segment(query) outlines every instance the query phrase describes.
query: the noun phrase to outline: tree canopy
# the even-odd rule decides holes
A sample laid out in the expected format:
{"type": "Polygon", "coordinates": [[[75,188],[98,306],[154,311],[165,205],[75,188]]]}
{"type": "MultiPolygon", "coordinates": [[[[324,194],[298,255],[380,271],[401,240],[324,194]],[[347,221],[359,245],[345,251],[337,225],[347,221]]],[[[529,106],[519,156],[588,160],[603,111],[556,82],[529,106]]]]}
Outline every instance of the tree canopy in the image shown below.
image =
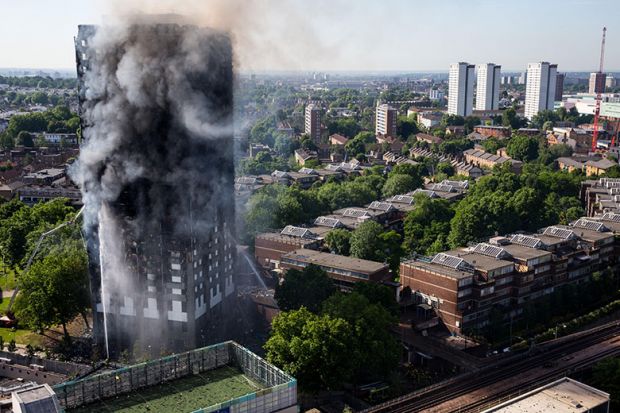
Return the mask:
{"type": "Polygon", "coordinates": [[[399,356],[398,343],[389,330],[396,320],[381,304],[373,303],[360,292],[355,291],[349,294],[336,293],[325,301],[321,313],[317,315],[305,308],[281,313],[273,321],[271,335],[265,346],[267,360],[296,377],[302,389],[312,392],[341,389],[345,383],[359,383],[373,380],[384,379],[397,364],[399,356]]]}
{"type": "Polygon", "coordinates": [[[16,316],[36,331],[59,324],[63,326],[64,334],[68,336],[66,325],[76,316],[83,313],[90,305],[88,285],[88,262],[85,250],[78,241],[76,242],[66,242],[55,248],[41,260],[34,262],[28,271],[22,274],[18,280],[20,291],[16,303],[16,316]]]}
{"type": "Polygon", "coordinates": [[[349,255],[350,248],[350,244],[351,232],[345,229],[338,229],[338,228],[330,231],[325,237],[325,245],[329,248],[331,252],[341,255],[349,255]]]}
{"type": "Polygon", "coordinates": [[[278,304],[281,310],[286,311],[295,310],[304,307],[313,312],[318,312],[322,303],[336,291],[333,282],[321,268],[315,265],[310,265],[302,270],[290,269],[287,271],[283,282],[276,286],[274,297],[278,304]]]}
{"type": "Polygon", "coordinates": [[[520,135],[515,135],[510,140],[506,148],[507,154],[513,158],[519,160],[526,162],[535,160],[538,156],[539,146],[538,138],[520,135]]]}

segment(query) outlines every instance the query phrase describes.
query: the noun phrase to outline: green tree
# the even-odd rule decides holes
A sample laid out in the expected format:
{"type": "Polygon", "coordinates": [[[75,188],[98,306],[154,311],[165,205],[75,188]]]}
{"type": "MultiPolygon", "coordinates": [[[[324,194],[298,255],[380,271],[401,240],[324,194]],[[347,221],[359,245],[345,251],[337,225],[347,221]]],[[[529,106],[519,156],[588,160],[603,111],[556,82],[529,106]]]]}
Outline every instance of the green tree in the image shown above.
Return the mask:
{"type": "Polygon", "coordinates": [[[592,374],[592,379],[589,384],[610,394],[611,402],[610,411],[620,411],[620,357],[614,357],[605,359],[599,362],[593,367],[592,374]]]}
{"type": "Polygon", "coordinates": [[[350,252],[353,257],[370,260],[380,260],[383,256],[382,248],[383,246],[379,237],[383,232],[383,227],[378,223],[371,220],[367,220],[358,226],[352,234],[350,240],[350,252]]]}
{"type": "Polygon", "coordinates": [[[496,138],[493,137],[486,140],[481,143],[482,146],[486,152],[494,154],[501,148],[505,146],[505,145],[504,141],[501,141],[496,138]]]}
{"type": "Polygon", "coordinates": [[[443,114],[442,118],[440,123],[441,127],[445,129],[446,126],[461,126],[465,124],[465,120],[466,119],[461,116],[452,114],[443,114]]]}
{"type": "Polygon", "coordinates": [[[432,199],[421,194],[416,196],[415,201],[415,208],[407,213],[404,222],[404,235],[403,248],[409,253],[429,254],[433,252],[440,252],[431,250],[441,250],[447,248],[446,238],[450,231],[450,221],[454,215],[454,211],[452,210],[448,201],[441,199],[432,199]],[[440,245],[434,244],[441,241],[440,245]]]}
{"type": "Polygon", "coordinates": [[[419,132],[418,126],[413,116],[409,117],[401,115],[397,119],[397,134],[405,139],[419,132]]]}
{"type": "Polygon", "coordinates": [[[10,150],[14,148],[14,139],[7,133],[1,133],[0,136],[0,148],[4,150],[10,150]]]}
{"type": "Polygon", "coordinates": [[[399,308],[395,295],[394,289],[387,286],[375,283],[367,283],[361,282],[354,285],[353,292],[363,296],[372,304],[378,304],[394,316],[398,316],[399,308]]]}
{"type": "Polygon", "coordinates": [[[302,270],[291,269],[287,271],[283,282],[276,286],[274,297],[278,304],[281,310],[286,311],[295,310],[304,307],[313,312],[318,312],[322,303],[335,292],[335,287],[331,279],[327,276],[326,272],[316,265],[310,265],[302,270]]]}
{"type": "Polygon", "coordinates": [[[65,337],[69,337],[66,324],[79,314],[83,314],[90,304],[88,285],[88,262],[85,250],[79,241],[75,242],[67,242],[59,246],[42,260],[34,262],[28,271],[20,276],[18,283],[20,290],[16,303],[16,315],[35,331],[50,327],[54,325],[62,325],[65,337]]]}
{"type": "Polygon", "coordinates": [[[356,348],[354,339],[351,334],[351,325],[342,319],[326,315],[315,315],[303,307],[298,310],[280,313],[273,321],[270,337],[264,346],[267,360],[296,378],[301,388],[309,392],[316,392],[323,389],[334,390],[342,388],[343,383],[348,382],[352,378],[354,370],[353,364],[360,362],[351,356],[356,348]]]}
{"type": "Polygon", "coordinates": [[[513,129],[518,129],[524,126],[527,122],[526,120],[519,117],[516,112],[514,108],[507,108],[502,114],[502,125],[507,127],[511,127],[513,129]]]}
{"type": "Polygon", "coordinates": [[[390,328],[396,321],[396,317],[391,314],[379,304],[371,303],[368,298],[356,291],[348,294],[339,293],[329,298],[323,305],[323,314],[339,319],[345,320],[351,327],[350,333],[353,343],[349,355],[354,361],[352,378],[355,383],[365,382],[385,378],[397,365],[399,358],[399,346],[397,340],[391,333],[390,328]]]}
{"type": "Polygon", "coordinates": [[[34,145],[33,135],[25,131],[20,131],[17,136],[17,139],[18,145],[22,145],[26,147],[33,147],[34,145]]]}
{"type": "Polygon", "coordinates": [[[538,129],[543,129],[546,122],[550,122],[553,123],[559,121],[559,114],[552,110],[542,110],[532,117],[532,122],[538,129]]]}
{"type": "Polygon", "coordinates": [[[421,186],[421,179],[416,180],[413,176],[409,175],[401,174],[391,174],[388,178],[383,186],[382,193],[383,191],[383,196],[387,197],[400,194],[404,194],[413,190],[421,186]]]}
{"type": "Polygon", "coordinates": [[[343,229],[332,229],[325,237],[325,245],[329,248],[331,252],[341,255],[349,255],[350,246],[350,242],[351,232],[347,230],[343,229]]]}
{"type": "Polygon", "coordinates": [[[538,156],[539,143],[537,138],[520,135],[516,135],[511,138],[506,149],[508,155],[515,159],[517,159],[525,162],[535,160],[538,156]]]}
{"type": "Polygon", "coordinates": [[[387,261],[393,274],[397,275],[399,273],[400,261],[403,254],[402,245],[402,236],[393,230],[380,233],[379,238],[381,245],[381,252],[377,258],[381,261],[387,261]]]}
{"type": "Polygon", "coordinates": [[[355,138],[348,141],[345,145],[345,150],[347,154],[350,158],[354,158],[358,155],[365,153],[365,144],[363,140],[358,138],[355,138]]]}

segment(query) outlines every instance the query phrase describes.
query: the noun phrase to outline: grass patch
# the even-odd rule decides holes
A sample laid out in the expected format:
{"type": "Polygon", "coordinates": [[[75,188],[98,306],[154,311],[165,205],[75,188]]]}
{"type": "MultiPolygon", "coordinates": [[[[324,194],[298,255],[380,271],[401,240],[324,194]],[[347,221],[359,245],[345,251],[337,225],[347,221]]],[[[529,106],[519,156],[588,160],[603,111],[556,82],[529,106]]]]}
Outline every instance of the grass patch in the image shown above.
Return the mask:
{"type": "Polygon", "coordinates": [[[15,289],[16,285],[16,275],[13,269],[11,269],[4,265],[4,264],[0,259],[0,288],[2,291],[6,291],[15,289]]]}
{"type": "Polygon", "coordinates": [[[75,409],[69,410],[70,413],[105,413],[109,412],[130,413],[138,413],[147,412],[151,413],[184,412],[194,411],[203,408],[254,392],[261,387],[246,378],[239,370],[231,367],[224,367],[217,369],[167,382],[161,385],[147,387],[131,393],[121,395],[75,409]]]}
{"type": "Polygon", "coordinates": [[[0,336],[3,338],[5,349],[9,342],[14,339],[17,344],[21,344],[25,345],[30,344],[33,346],[42,346],[43,342],[43,337],[38,334],[33,332],[29,330],[21,329],[17,329],[14,331],[9,328],[0,328],[0,336]]]}

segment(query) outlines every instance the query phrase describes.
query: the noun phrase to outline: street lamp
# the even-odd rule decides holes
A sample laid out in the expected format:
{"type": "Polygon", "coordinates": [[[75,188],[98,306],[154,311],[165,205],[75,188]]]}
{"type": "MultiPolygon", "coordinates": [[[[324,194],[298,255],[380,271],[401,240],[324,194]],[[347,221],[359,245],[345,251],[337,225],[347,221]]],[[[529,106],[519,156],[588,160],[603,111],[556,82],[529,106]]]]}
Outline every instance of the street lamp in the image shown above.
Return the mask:
{"type": "MultiPolygon", "coordinates": [[[[559,322],[556,326],[555,331],[555,339],[557,339],[558,335],[558,329],[560,325],[560,324],[559,322]]],[[[566,326],[565,324],[562,324],[562,327],[563,329],[567,327],[566,326]]]]}

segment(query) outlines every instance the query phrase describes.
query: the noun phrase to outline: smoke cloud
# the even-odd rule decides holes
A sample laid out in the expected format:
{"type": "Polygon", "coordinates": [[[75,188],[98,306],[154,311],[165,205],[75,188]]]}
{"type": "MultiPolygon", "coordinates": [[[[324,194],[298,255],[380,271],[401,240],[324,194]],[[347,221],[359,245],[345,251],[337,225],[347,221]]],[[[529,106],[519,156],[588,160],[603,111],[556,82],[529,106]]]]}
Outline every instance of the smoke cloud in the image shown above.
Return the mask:
{"type": "Polygon", "coordinates": [[[100,254],[91,253],[91,258],[100,262],[101,286],[95,286],[95,302],[100,304],[98,311],[115,317],[105,324],[114,341],[132,345],[137,341],[144,343],[157,339],[158,347],[177,350],[195,346],[193,338],[184,337],[185,327],[173,332],[168,321],[192,322],[206,313],[208,304],[214,302],[219,294],[231,294],[234,290],[230,264],[225,260],[213,261],[212,255],[229,256],[232,245],[228,234],[234,221],[233,180],[233,90],[232,49],[228,35],[216,30],[181,24],[177,16],[136,15],[129,19],[98,27],[82,26],[75,45],[79,59],[81,111],[84,138],[79,158],[70,173],[82,190],[85,207],[85,229],[91,245],[98,245],[100,254]],[[225,267],[213,272],[212,265],[225,267]]]}
{"type": "Polygon", "coordinates": [[[247,71],[283,68],[297,70],[326,67],[333,67],[333,57],[344,52],[340,46],[346,41],[350,42],[358,37],[353,29],[347,34],[348,38],[332,38],[327,42],[319,35],[320,29],[314,26],[320,23],[319,19],[329,11],[330,16],[347,15],[356,5],[338,0],[317,0],[310,2],[299,0],[110,0],[101,0],[100,5],[101,12],[105,15],[104,22],[116,24],[134,21],[143,15],[154,14],[174,14],[181,15],[186,23],[216,29],[230,34],[235,52],[235,65],[237,69],[247,71]]]}

